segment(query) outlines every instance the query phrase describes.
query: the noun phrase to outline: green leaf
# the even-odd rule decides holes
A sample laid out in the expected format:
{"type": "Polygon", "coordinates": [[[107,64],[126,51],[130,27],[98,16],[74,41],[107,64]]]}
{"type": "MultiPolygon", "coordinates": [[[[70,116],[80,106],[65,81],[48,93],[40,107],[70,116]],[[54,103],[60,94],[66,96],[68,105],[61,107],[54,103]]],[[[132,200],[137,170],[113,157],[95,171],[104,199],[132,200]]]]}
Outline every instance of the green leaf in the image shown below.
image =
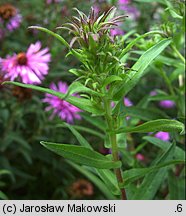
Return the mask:
{"type": "Polygon", "coordinates": [[[146,100],[151,101],[156,101],[167,100],[171,100],[175,101],[176,99],[176,97],[171,95],[158,94],[158,95],[148,97],[148,99],[146,100]]]}
{"type": "MultiPolygon", "coordinates": [[[[94,114],[101,115],[105,112],[97,105],[92,103],[90,100],[82,98],[78,98],[74,96],[69,96],[66,100],[66,101],[75,106],[83,110],[94,114]]],[[[7,81],[2,84],[11,84],[19,86],[26,88],[31,88],[31,89],[46,93],[53,95],[61,99],[64,99],[66,96],[67,95],[50,89],[48,88],[41,87],[33,85],[20,83],[18,82],[13,82],[7,81]]]]}
{"type": "Polygon", "coordinates": [[[105,122],[100,118],[96,118],[89,115],[85,113],[80,113],[81,116],[88,122],[98,128],[104,132],[105,132],[106,126],[105,122]]]}
{"type": "Polygon", "coordinates": [[[116,195],[120,195],[121,193],[119,188],[118,185],[116,177],[112,171],[104,169],[96,169],[97,172],[100,177],[104,182],[108,188],[112,193],[112,194],[116,195]]]}
{"type": "MultiPolygon", "coordinates": [[[[133,200],[149,200],[153,199],[160,186],[164,180],[167,174],[167,167],[164,167],[157,171],[155,171],[146,175],[141,184],[136,190],[132,197],[133,200]]],[[[168,151],[164,152],[161,156],[158,155],[153,164],[153,166],[159,165],[166,162],[171,160],[174,154],[175,148],[175,144],[171,144],[171,146],[166,150],[168,151]]]]}
{"type": "Polygon", "coordinates": [[[123,173],[124,184],[121,185],[121,187],[126,187],[126,186],[134,181],[135,181],[140,178],[154,171],[157,171],[162,168],[172,165],[176,164],[185,163],[185,161],[183,160],[171,160],[173,161],[168,161],[168,162],[147,168],[136,168],[128,170],[124,172],[123,173]]]}
{"type": "Polygon", "coordinates": [[[131,72],[129,73],[127,78],[123,84],[118,85],[114,93],[114,100],[118,100],[129,92],[139,81],[142,76],[145,75],[145,70],[160,53],[171,43],[171,39],[163,39],[145,52],[132,67],[131,70],[131,72]]]}
{"type": "Polygon", "coordinates": [[[79,92],[83,93],[87,93],[91,95],[99,96],[100,97],[104,96],[103,94],[95,91],[91,89],[86,87],[82,84],[79,82],[74,82],[69,86],[68,91],[64,99],[68,98],[68,96],[73,94],[76,93],[81,93],[79,92]]]}
{"type": "Polygon", "coordinates": [[[77,130],[79,131],[83,131],[83,132],[91,134],[98,137],[102,139],[105,139],[105,134],[98,131],[94,129],[90,128],[89,128],[85,126],[74,125],[73,127],[77,130]]]}
{"type": "Polygon", "coordinates": [[[128,132],[133,133],[139,133],[154,132],[158,131],[173,132],[177,131],[181,133],[179,134],[183,134],[184,132],[184,124],[178,121],[174,120],[162,119],[157,119],[159,120],[155,120],[149,121],[145,123],[135,127],[127,128],[122,128],[116,131],[117,135],[119,133],[124,133],[128,132]]]}
{"type": "Polygon", "coordinates": [[[11,175],[11,172],[9,170],[1,169],[0,172],[0,176],[3,175],[11,175]]]}
{"type": "Polygon", "coordinates": [[[123,58],[123,57],[136,43],[143,38],[144,38],[150,35],[157,34],[161,35],[165,37],[166,36],[163,32],[155,31],[150,31],[152,32],[148,32],[138,37],[130,42],[124,50],[123,48],[123,50],[119,57],[120,59],[123,58]]]}
{"type": "Polygon", "coordinates": [[[168,117],[165,113],[158,109],[150,109],[152,108],[147,109],[135,107],[131,106],[132,107],[123,107],[122,112],[121,114],[120,112],[120,116],[131,116],[139,118],[141,120],[145,120],[145,121],[158,119],[164,117],[168,117]]]}
{"type": "MultiPolygon", "coordinates": [[[[160,148],[165,151],[171,146],[171,143],[166,141],[163,141],[157,138],[149,136],[144,136],[143,139],[160,148]]],[[[185,154],[184,149],[183,151],[180,147],[176,146],[175,149],[174,159],[177,160],[184,160],[185,158],[185,154]]]]}
{"type": "Polygon", "coordinates": [[[31,26],[27,28],[30,29],[36,29],[47,33],[53,36],[59,40],[62,44],[69,48],[70,48],[70,46],[65,39],[58,34],[55,33],[51,31],[46,28],[38,26],[31,26]]]}
{"type": "Polygon", "coordinates": [[[104,80],[102,87],[103,86],[104,87],[108,85],[113,82],[118,81],[122,81],[122,78],[120,76],[112,75],[108,77],[104,80]]]}
{"type": "Polygon", "coordinates": [[[87,166],[94,167],[101,169],[108,169],[117,168],[121,166],[121,162],[120,161],[116,162],[113,161],[108,158],[97,152],[92,150],[85,147],[78,146],[69,144],[59,144],[48,142],[41,141],[41,143],[43,146],[59,155],[71,160],[77,163],[83,164],[87,166]]]}
{"type": "Polygon", "coordinates": [[[182,177],[175,176],[175,175],[171,170],[168,175],[168,179],[169,195],[169,199],[172,200],[185,200],[186,196],[185,198],[185,179],[183,175],[183,177],[181,176],[182,177]]]}
{"type": "Polygon", "coordinates": [[[0,189],[0,199],[4,200],[8,200],[8,198],[5,193],[3,193],[0,189]]]}
{"type": "Polygon", "coordinates": [[[69,164],[78,171],[84,175],[98,187],[100,191],[104,194],[107,199],[111,200],[115,200],[117,198],[111,193],[110,189],[109,189],[105,186],[105,182],[104,184],[96,175],[91,172],[87,170],[85,166],[81,166],[74,163],[68,160],[67,161],[68,165],[69,164]]]}
{"type": "Polygon", "coordinates": [[[66,127],[72,132],[79,142],[81,146],[86,147],[90,149],[92,149],[92,147],[88,142],[75,128],[75,127],[69,124],[65,123],[61,124],[64,125],[66,127]]]}

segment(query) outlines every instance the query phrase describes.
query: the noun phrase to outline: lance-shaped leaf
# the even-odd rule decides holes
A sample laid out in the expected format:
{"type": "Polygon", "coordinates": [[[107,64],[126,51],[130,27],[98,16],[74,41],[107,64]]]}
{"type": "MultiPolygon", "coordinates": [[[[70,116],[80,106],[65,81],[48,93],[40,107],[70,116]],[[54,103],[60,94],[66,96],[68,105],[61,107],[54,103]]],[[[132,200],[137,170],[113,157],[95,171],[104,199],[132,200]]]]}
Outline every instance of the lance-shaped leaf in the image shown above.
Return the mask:
{"type": "MultiPolygon", "coordinates": [[[[160,186],[164,181],[165,178],[167,174],[167,167],[163,167],[157,171],[150,172],[149,174],[145,175],[145,176],[141,184],[135,191],[135,192],[131,198],[131,199],[138,200],[149,200],[153,199],[155,195],[160,187],[160,186]]],[[[156,159],[153,161],[152,166],[158,166],[162,164],[167,163],[171,160],[172,160],[174,154],[175,148],[175,143],[172,144],[172,145],[167,148],[166,153],[165,151],[162,155],[158,155],[156,159]]]]}
{"type": "Polygon", "coordinates": [[[121,111],[120,116],[132,116],[138,118],[142,120],[148,121],[149,120],[153,120],[161,118],[166,118],[168,117],[165,113],[158,109],[153,109],[149,108],[148,110],[143,108],[133,107],[134,106],[128,107],[123,106],[122,109],[122,113],[121,111]]]}
{"type": "Polygon", "coordinates": [[[132,67],[131,70],[131,71],[125,81],[121,84],[116,87],[114,94],[114,100],[118,100],[126,94],[137,84],[141,77],[145,74],[145,70],[160,53],[171,43],[171,39],[163,39],[145,52],[132,67]]]}
{"type": "MultiPolygon", "coordinates": [[[[66,160],[68,164],[69,164],[78,171],[85,176],[86,176],[86,178],[93,182],[105,196],[105,197],[110,200],[114,200],[117,198],[111,193],[110,188],[107,188],[105,184],[95,173],[96,172],[91,172],[91,170],[87,169],[89,167],[79,165],[72,162],[73,161],[66,160]]],[[[107,171],[109,171],[108,169],[107,171]]]]}
{"type": "Polygon", "coordinates": [[[120,76],[112,75],[108,77],[104,80],[103,85],[103,87],[105,87],[113,82],[118,81],[122,81],[122,78],[120,76]]]}
{"type": "Polygon", "coordinates": [[[0,199],[4,200],[8,200],[8,198],[5,193],[3,193],[0,189],[0,199]]]}
{"type": "MultiPolygon", "coordinates": [[[[171,143],[167,141],[164,141],[154,137],[148,136],[144,136],[143,139],[156,146],[160,148],[164,151],[166,151],[166,150],[170,145],[171,147],[171,143]]],[[[184,160],[185,158],[185,154],[184,150],[177,146],[175,148],[174,159],[177,160],[184,160]]]]}
{"type": "Polygon", "coordinates": [[[99,153],[95,151],[88,148],[75,145],[67,144],[59,144],[48,142],[41,141],[41,144],[48,149],[65,158],[73,161],[80,164],[101,169],[108,169],[117,168],[121,167],[121,162],[119,161],[115,162],[99,153]]]}
{"type": "Polygon", "coordinates": [[[89,88],[84,86],[84,85],[77,81],[78,82],[74,82],[69,86],[68,91],[66,95],[66,98],[71,95],[75,93],[88,93],[90,95],[100,96],[100,97],[104,96],[103,94],[95,91],[89,88]]]}
{"type": "Polygon", "coordinates": [[[183,160],[172,160],[155,166],[154,166],[147,168],[136,168],[128,170],[123,173],[123,179],[125,179],[124,183],[121,185],[119,186],[124,187],[125,187],[129,184],[146,175],[151,173],[152,172],[157,171],[162,168],[172,165],[185,163],[185,161],[183,160]]]}
{"type": "Polygon", "coordinates": [[[96,169],[96,171],[100,177],[104,182],[105,184],[112,193],[112,194],[116,195],[120,195],[120,193],[121,193],[119,188],[118,185],[116,177],[113,172],[107,169],[96,169]]]}
{"type": "Polygon", "coordinates": [[[178,121],[174,120],[162,119],[157,120],[149,121],[145,123],[135,127],[130,127],[122,128],[116,131],[116,133],[128,133],[126,132],[135,133],[143,133],[152,132],[161,131],[170,132],[174,132],[176,131],[181,133],[179,134],[184,134],[184,124],[178,121]]]}
{"type": "Polygon", "coordinates": [[[60,124],[56,125],[59,127],[60,126],[64,126],[66,127],[72,132],[79,142],[81,146],[86,147],[92,149],[92,147],[84,137],[76,130],[75,126],[65,123],[60,124]]]}
{"type": "Polygon", "coordinates": [[[125,47],[119,57],[120,59],[134,46],[137,42],[143,38],[144,38],[150,35],[157,34],[161,35],[165,37],[167,36],[162,32],[156,31],[150,31],[152,32],[148,32],[142,35],[141,35],[135,39],[130,42],[127,46],[126,49],[125,47]]]}
{"type": "Polygon", "coordinates": [[[65,39],[58,34],[57,34],[54,32],[53,32],[46,28],[38,26],[31,26],[27,28],[30,29],[36,29],[47,33],[58,39],[62,44],[69,48],[70,48],[70,46],[65,39]]]}
{"type": "MultiPolygon", "coordinates": [[[[95,104],[93,104],[90,100],[82,98],[78,98],[74,96],[68,96],[65,100],[71,104],[83,110],[94,114],[101,115],[105,112],[102,109],[95,104]]],[[[46,93],[53,95],[61,99],[64,99],[66,96],[67,95],[50,89],[48,88],[41,87],[33,85],[20,83],[18,82],[13,82],[7,81],[2,84],[11,84],[19,86],[26,88],[31,88],[31,89],[46,93]]]]}

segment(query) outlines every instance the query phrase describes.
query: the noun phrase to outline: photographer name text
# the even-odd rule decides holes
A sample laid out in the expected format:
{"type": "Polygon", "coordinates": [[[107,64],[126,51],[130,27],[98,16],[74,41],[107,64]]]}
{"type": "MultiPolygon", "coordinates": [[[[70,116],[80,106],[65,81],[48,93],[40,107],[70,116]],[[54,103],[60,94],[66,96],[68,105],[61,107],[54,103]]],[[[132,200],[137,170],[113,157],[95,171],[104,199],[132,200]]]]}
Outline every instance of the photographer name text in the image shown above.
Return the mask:
{"type": "Polygon", "coordinates": [[[84,213],[88,212],[99,213],[106,212],[110,213],[114,213],[116,212],[116,208],[115,204],[99,205],[87,205],[83,204],[79,205],[75,204],[57,205],[49,205],[48,203],[45,205],[28,205],[22,204],[22,205],[18,207],[14,204],[10,205],[6,204],[4,204],[3,208],[3,212],[4,214],[11,213],[15,214],[16,213],[60,213],[65,212],[84,213]]]}

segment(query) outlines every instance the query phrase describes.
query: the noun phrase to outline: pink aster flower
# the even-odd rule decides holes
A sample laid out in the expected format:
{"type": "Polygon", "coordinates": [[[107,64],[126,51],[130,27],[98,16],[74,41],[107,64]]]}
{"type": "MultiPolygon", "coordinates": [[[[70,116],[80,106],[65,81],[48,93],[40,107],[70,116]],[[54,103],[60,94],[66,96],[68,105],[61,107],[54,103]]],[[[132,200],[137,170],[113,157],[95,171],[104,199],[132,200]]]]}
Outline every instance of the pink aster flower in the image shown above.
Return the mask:
{"type": "Polygon", "coordinates": [[[123,4],[129,4],[130,2],[130,0],[118,0],[118,4],[123,5],[121,4],[125,5],[123,4]]]}
{"type": "Polygon", "coordinates": [[[16,79],[17,78],[21,79],[22,82],[28,84],[40,84],[41,82],[44,78],[44,76],[48,74],[48,68],[49,70],[48,63],[49,63],[51,59],[51,55],[48,53],[49,49],[45,48],[41,50],[41,43],[39,42],[34,43],[36,44],[31,44],[27,50],[25,54],[25,52],[21,52],[12,56],[7,56],[5,60],[0,58],[0,67],[3,73],[5,78],[9,78],[12,81],[16,79]]]}
{"type": "Polygon", "coordinates": [[[130,107],[128,106],[133,106],[133,104],[131,100],[129,98],[125,97],[124,98],[124,102],[125,106],[130,107]]]}
{"type": "Polygon", "coordinates": [[[131,18],[132,20],[136,20],[140,15],[140,12],[136,7],[129,5],[131,2],[130,0],[118,0],[118,4],[121,11],[122,10],[126,11],[126,12],[130,19],[131,18]]]}
{"type": "Polygon", "coordinates": [[[22,17],[19,12],[13,5],[9,4],[4,4],[0,6],[0,25],[2,25],[4,29],[2,30],[5,31],[7,30],[11,32],[13,31],[19,27],[22,21],[22,17]]]}
{"type": "Polygon", "coordinates": [[[124,35],[124,31],[123,30],[119,28],[114,28],[116,29],[111,29],[110,32],[110,34],[112,37],[120,35],[124,35]]]}
{"type": "MultiPolygon", "coordinates": [[[[124,98],[124,105],[127,107],[133,106],[133,104],[129,98],[125,97],[124,98]]],[[[130,118],[130,116],[128,116],[127,115],[126,120],[129,120],[130,118]]]]}
{"type": "Polygon", "coordinates": [[[159,139],[165,141],[169,141],[170,140],[170,136],[168,132],[167,132],[159,131],[161,132],[157,132],[154,136],[159,139]]]}
{"type": "Polygon", "coordinates": [[[159,105],[163,108],[169,109],[174,107],[175,106],[175,102],[171,100],[163,100],[159,102],[159,105]]]}
{"type": "Polygon", "coordinates": [[[126,11],[126,13],[129,17],[130,18],[133,20],[137,20],[135,19],[139,18],[140,14],[140,12],[136,7],[132,6],[124,5],[125,6],[120,6],[120,9],[126,11]]]}
{"type": "Polygon", "coordinates": [[[137,156],[135,156],[137,160],[142,161],[146,160],[145,159],[145,156],[143,154],[139,153],[137,154],[135,155],[137,156]]]}
{"type": "Polygon", "coordinates": [[[46,0],[46,3],[48,4],[57,3],[58,3],[62,0],[46,0]]]}
{"type": "Polygon", "coordinates": [[[156,96],[157,94],[156,90],[152,90],[150,93],[150,96],[156,96]]]}
{"type": "MultiPolygon", "coordinates": [[[[55,115],[58,115],[60,118],[68,123],[73,123],[74,121],[74,119],[81,119],[81,116],[78,114],[81,110],[78,108],[72,105],[66,101],[59,98],[55,96],[49,94],[45,94],[45,99],[44,97],[43,102],[45,102],[49,104],[49,106],[47,106],[45,110],[48,111],[53,110],[53,112],[51,116],[50,115],[50,119],[53,119],[55,115]]],[[[51,83],[50,87],[51,89],[65,94],[68,90],[68,85],[65,83],[60,81],[56,86],[54,83],[51,83]]]]}

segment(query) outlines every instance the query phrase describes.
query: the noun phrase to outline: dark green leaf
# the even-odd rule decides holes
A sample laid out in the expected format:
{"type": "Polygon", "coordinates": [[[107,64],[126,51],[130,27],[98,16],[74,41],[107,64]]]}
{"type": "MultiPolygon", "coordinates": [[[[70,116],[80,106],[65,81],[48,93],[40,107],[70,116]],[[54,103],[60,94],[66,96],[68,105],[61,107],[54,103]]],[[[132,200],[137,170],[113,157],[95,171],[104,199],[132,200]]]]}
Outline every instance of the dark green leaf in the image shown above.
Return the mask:
{"type": "Polygon", "coordinates": [[[8,200],[8,198],[5,193],[3,193],[0,189],[0,199],[4,200],[8,200]]]}
{"type": "Polygon", "coordinates": [[[180,177],[176,176],[175,175],[171,170],[168,175],[168,179],[169,195],[169,199],[172,200],[185,200],[186,196],[185,198],[185,179],[184,177],[180,177]]]}
{"type": "Polygon", "coordinates": [[[105,183],[104,183],[94,174],[86,169],[86,167],[78,165],[72,162],[67,160],[68,165],[69,164],[73,167],[78,171],[84,175],[98,187],[100,191],[104,194],[107,199],[111,200],[115,199],[114,200],[117,198],[113,195],[112,195],[111,191],[105,186],[105,183]]]}
{"type": "Polygon", "coordinates": [[[61,124],[64,125],[66,127],[72,132],[79,142],[81,146],[86,147],[92,149],[92,147],[88,142],[75,128],[75,127],[69,124],[65,123],[61,124]]]}
{"type": "MultiPolygon", "coordinates": [[[[90,100],[82,98],[78,98],[74,96],[69,96],[66,100],[66,101],[79,108],[82,110],[95,114],[100,115],[101,115],[105,112],[102,109],[95,104],[93,104],[90,100]]],[[[28,84],[24,84],[16,82],[11,82],[8,81],[3,83],[4,84],[11,84],[19,86],[26,88],[31,88],[31,89],[46,93],[53,95],[61,99],[64,99],[66,96],[67,95],[50,89],[37,86],[28,84]]]]}
{"type": "MultiPolygon", "coordinates": [[[[149,136],[145,136],[144,138],[143,136],[143,139],[149,142],[165,151],[171,146],[171,143],[166,141],[163,141],[157,138],[149,136]]],[[[177,146],[176,145],[175,152],[174,156],[175,160],[184,160],[185,158],[185,154],[184,150],[183,150],[177,146]]]]}
{"type": "Polygon", "coordinates": [[[122,128],[116,131],[116,133],[128,133],[126,132],[135,133],[143,133],[150,132],[163,131],[168,132],[177,131],[181,134],[185,133],[184,132],[184,124],[178,121],[174,120],[163,119],[159,119],[157,120],[149,121],[145,123],[135,127],[127,128],[122,128]]]}
{"type": "Polygon", "coordinates": [[[121,166],[121,162],[115,162],[106,157],[101,154],[97,152],[92,150],[85,147],[78,146],[69,144],[59,144],[48,142],[41,141],[41,143],[43,146],[59,155],[71,160],[77,163],[83,164],[87,166],[95,167],[101,169],[108,169],[117,168],[121,166]]]}
{"type": "Polygon", "coordinates": [[[86,87],[82,84],[79,82],[74,82],[69,86],[68,91],[65,98],[66,98],[71,95],[75,93],[81,93],[79,92],[84,93],[88,93],[88,94],[102,97],[103,95],[104,94],[95,91],[91,89],[86,87]]]}
{"type": "Polygon", "coordinates": [[[132,182],[135,181],[140,178],[154,171],[157,171],[162,168],[172,165],[176,164],[185,163],[185,161],[183,160],[171,160],[173,161],[168,161],[168,162],[147,168],[136,168],[128,170],[123,173],[124,183],[122,186],[123,187],[125,187],[132,182]]]}
{"type": "Polygon", "coordinates": [[[149,120],[158,119],[164,117],[168,117],[165,113],[157,109],[150,109],[152,108],[147,109],[135,107],[130,106],[132,107],[123,107],[122,113],[120,113],[120,116],[131,116],[139,118],[140,120],[144,120],[148,121],[149,120]]]}
{"type": "Polygon", "coordinates": [[[118,81],[122,81],[122,78],[120,76],[112,75],[110,76],[105,79],[103,83],[103,87],[104,87],[108,85],[113,82],[118,81]]]}
{"type": "Polygon", "coordinates": [[[125,95],[137,84],[141,77],[145,74],[145,70],[160,53],[171,43],[171,39],[163,39],[145,52],[133,66],[132,65],[131,71],[128,75],[128,77],[123,84],[118,85],[116,90],[115,88],[115,91],[114,96],[114,100],[118,100],[125,95]]]}
{"type": "MultiPolygon", "coordinates": [[[[167,168],[165,167],[157,171],[155,171],[146,175],[141,184],[136,190],[133,196],[132,195],[132,199],[141,200],[149,200],[153,199],[157,191],[164,180],[167,174],[167,168]]],[[[159,165],[166,162],[171,160],[174,154],[175,148],[175,144],[173,144],[167,149],[168,150],[161,155],[163,156],[159,156],[159,154],[152,165],[154,166],[159,165]]]]}
{"type": "Polygon", "coordinates": [[[110,191],[115,195],[120,195],[120,189],[119,189],[116,177],[112,171],[104,169],[96,169],[97,172],[100,177],[104,182],[110,191]]]}

